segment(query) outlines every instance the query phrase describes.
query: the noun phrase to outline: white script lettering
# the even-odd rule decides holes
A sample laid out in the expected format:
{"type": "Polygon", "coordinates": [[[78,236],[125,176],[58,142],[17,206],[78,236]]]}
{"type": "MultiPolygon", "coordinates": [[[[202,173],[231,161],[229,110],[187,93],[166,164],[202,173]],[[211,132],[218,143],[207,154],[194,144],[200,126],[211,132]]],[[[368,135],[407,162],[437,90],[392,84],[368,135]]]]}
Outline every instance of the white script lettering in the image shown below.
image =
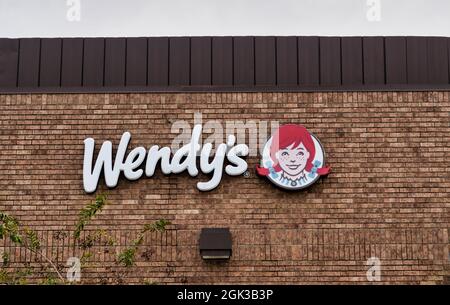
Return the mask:
{"type": "Polygon", "coordinates": [[[197,155],[200,151],[200,170],[206,174],[212,173],[212,177],[208,182],[197,182],[197,188],[202,191],[210,191],[219,185],[223,174],[223,167],[226,158],[230,164],[225,167],[225,173],[231,176],[242,175],[248,168],[247,162],[242,157],[248,156],[249,150],[248,145],[242,144],[235,145],[236,139],[234,135],[229,135],[226,143],[218,144],[214,158],[209,162],[212,144],[207,142],[202,148],[199,142],[203,126],[199,124],[194,126],[190,142],[182,147],[171,157],[172,150],[168,147],[151,146],[148,151],[143,147],[136,147],[125,157],[131,137],[130,132],[126,132],[122,135],[113,164],[112,141],[103,142],[94,165],[93,162],[95,141],[92,137],[84,140],[85,148],[84,152],[83,175],[84,190],[88,193],[95,192],[100,176],[103,170],[106,185],[110,188],[117,186],[121,171],[128,180],[136,180],[142,177],[144,173],[147,178],[154,175],[159,160],[162,173],[167,174],[172,173],[176,174],[187,170],[190,176],[197,176],[199,172],[197,166],[197,155]]]}

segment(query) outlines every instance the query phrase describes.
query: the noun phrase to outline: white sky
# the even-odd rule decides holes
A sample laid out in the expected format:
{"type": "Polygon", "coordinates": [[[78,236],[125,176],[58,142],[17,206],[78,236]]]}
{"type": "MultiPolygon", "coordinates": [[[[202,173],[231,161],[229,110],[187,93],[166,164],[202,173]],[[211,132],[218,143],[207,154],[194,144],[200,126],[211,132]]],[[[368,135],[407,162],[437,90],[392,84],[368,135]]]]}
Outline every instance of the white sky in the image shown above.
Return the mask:
{"type": "Polygon", "coordinates": [[[33,0],[0,0],[0,37],[68,37],[81,36],[86,37],[103,36],[107,37],[122,36],[173,36],[248,35],[319,35],[342,36],[383,35],[450,36],[450,0],[33,0]],[[80,1],[80,21],[69,21],[67,15],[70,7],[67,3],[80,1]],[[367,15],[372,6],[371,13],[379,14],[381,21],[370,21],[367,15]]]}

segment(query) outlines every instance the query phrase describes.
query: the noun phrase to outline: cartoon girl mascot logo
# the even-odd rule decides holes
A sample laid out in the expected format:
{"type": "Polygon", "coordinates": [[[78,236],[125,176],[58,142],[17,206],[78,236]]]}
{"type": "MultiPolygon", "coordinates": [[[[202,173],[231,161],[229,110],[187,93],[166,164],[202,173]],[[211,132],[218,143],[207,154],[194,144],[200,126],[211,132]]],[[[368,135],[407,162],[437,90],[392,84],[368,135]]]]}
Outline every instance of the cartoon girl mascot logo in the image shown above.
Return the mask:
{"type": "Polygon", "coordinates": [[[270,181],[276,185],[286,189],[295,190],[306,188],[318,180],[320,176],[329,174],[331,168],[328,166],[323,166],[325,163],[325,154],[322,146],[319,141],[314,135],[310,134],[304,126],[293,124],[287,124],[280,127],[267,142],[264,148],[261,162],[261,166],[256,167],[257,173],[262,176],[266,176],[270,181]]]}

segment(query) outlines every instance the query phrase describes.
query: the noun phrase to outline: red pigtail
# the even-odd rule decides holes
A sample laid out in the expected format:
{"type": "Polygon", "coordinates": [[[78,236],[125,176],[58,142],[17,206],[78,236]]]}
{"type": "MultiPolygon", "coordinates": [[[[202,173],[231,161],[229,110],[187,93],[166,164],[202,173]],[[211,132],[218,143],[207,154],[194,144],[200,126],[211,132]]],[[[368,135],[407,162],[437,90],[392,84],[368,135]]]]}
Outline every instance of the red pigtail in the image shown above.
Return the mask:
{"type": "Polygon", "coordinates": [[[322,175],[320,176],[324,175],[328,175],[331,171],[331,168],[328,164],[327,166],[320,168],[317,169],[317,174],[322,175]]]}
{"type": "Polygon", "coordinates": [[[268,176],[270,173],[269,169],[262,167],[261,167],[258,165],[256,165],[256,170],[258,175],[263,176],[268,176]]]}

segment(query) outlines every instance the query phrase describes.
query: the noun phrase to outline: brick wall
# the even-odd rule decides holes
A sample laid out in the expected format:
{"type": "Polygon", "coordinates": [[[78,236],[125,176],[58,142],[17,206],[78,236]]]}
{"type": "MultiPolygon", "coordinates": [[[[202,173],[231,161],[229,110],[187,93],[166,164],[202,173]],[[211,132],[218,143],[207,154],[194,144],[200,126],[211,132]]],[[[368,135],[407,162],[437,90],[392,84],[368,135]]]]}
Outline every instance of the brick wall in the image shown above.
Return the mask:
{"type": "MultiPolygon", "coordinates": [[[[449,270],[450,146],[450,92],[400,93],[376,93],[230,93],[180,94],[0,95],[0,209],[18,218],[21,223],[37,231],[47,255],[63,266],[69,256],[81,256],[83,251],[91,253],[83,269],[83,283],[149,283],[347,283],[355,281],[366,283],[366,260],[373,255],[381,259],[381,282],[398,283],[442,283],[448,280],[449,270]],[[305,191],[283,192],[253,172],[253,167],[260,160],[248,157],[250,177],[224,177],[219,187],[211,192],[200,193],[194,184],[205,176],[191,178],[186,174],[166,176],[158,172],[154,177],[133,182],[122,179],[114,190],[106,190],[102,180],[98,192],[108,192],[109,204],[87,227],[81,239],[100,233],[102,237],[87,249],[74,245],[71,237],[80,209],[95,197],[85,194],[82,187],[83,140],[90,135],[98,142],[112,139],[115,149],[123,132],[129,130],[132,135],[131,146],[169,145],[175,134],[170,134],[171,122],[182,118],[192,123],[195,111],[202,111],[203,120],[277,120],[281,123],[301,123],[318,136],[324,146],[334,172],[305,191]],[[229,226],[233,235],[233,257],[227,263],[205,263],[200,259],[197,243],[200,228],[229,226]],[[137,255],[137,265],[129,268],[118,266],[115,262],[117,253],[132,242],[142,225],[164,217],[172,222],[165,233],[149,233],[137,255]],[[108,237],[115,241],[114,247],[107,244],[108,237]]],[[[10,252],[10,269],[30,267],[36,270],[28,278],[36,280],[44,276],[45,270],[40,270],[35,257],[3,240],[0,244],[0,252],[10,252]]]]}

